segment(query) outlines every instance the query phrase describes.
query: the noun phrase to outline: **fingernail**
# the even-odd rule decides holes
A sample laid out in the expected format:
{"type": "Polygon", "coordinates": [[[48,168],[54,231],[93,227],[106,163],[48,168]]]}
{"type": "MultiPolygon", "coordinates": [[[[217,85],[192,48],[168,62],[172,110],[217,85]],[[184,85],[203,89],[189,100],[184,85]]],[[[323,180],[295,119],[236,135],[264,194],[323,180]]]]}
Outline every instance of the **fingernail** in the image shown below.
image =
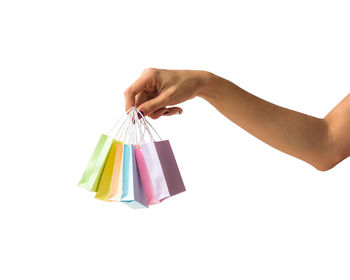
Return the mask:
{"type": "Polygon", "coordinates": [[[180,110],[179,109],[178,114],[182,114],[183,112],[184,111],[180,110]]]}
{"type": "Polygon", "coordinates": [[[169,114],[169,111],[166,111],[162,114],[165,115],[169,114]]]}
{"type": "Polygon", "coordinates": [[[141,110],[139,114],[138,112],[138,117],[139,119],[145,116],[144,112],[142,111],[141,110]]]}

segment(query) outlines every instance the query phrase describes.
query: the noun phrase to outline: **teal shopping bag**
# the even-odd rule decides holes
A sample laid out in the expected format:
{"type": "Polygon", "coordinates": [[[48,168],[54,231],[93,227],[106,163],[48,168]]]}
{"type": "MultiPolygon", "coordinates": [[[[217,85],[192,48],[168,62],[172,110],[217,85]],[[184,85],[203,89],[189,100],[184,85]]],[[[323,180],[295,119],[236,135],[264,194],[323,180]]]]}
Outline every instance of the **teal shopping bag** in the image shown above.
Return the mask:
{"type": "Polygon", "coordinates": [[[136,209],[143,208],[147,208],[146,199],[141,182],[139,172],[136,161],[135,153],[134,152],[135,148],[131,145],[124,144],[123,164],[122,181],[122,190],[123,190],[122,194],[121,201],[125,203],[132,208],[136,209]]]}
{"type": "Polygon", "coordinates": [[[104,168],[106,161],[108,155],[113,141],[113,138],[106,135],[102,134],[89,161],[87,166],[78,185],[78,186],[94,192],[96,192],[98,187],[102,172],[104,168]]]}

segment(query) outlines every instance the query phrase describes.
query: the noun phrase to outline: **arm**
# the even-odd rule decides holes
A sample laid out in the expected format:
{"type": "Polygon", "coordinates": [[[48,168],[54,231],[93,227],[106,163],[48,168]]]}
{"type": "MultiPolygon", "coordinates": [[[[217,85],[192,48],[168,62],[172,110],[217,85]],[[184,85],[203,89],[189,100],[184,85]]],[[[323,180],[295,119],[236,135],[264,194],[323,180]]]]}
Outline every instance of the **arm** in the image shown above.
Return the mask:
{"type": "Polygon", "coordinates": [[[135,105],[147,115],[155,119],[163,115],[172,115],[183,111],[178,107],[168,107],[198,96],[206,100],[228,118],[242,128],[262,141],[277,149],[307,162],[320,170],[328,170],[350,155],[350,94],[340,103],[323,119],[317,118],[287,109],[276,105],[259,98],[245,91],[229,81],[210,73],[203,71],[175,70],[146,69],[138,80],[125,91],[126,109],[135,105]]]}
{"type": "Polygon", "coordinates": [[[249,93],[230,82],[214,75],[210,77],[206,86],[199,95],[210,103],[228,118],[242,128],[262,141],[279,150],[305,161],[309,163],[319,170],[328,170],[350,155],[350,94],[323,119],[317,118],[281,107],[261,99],[249,93]]]}

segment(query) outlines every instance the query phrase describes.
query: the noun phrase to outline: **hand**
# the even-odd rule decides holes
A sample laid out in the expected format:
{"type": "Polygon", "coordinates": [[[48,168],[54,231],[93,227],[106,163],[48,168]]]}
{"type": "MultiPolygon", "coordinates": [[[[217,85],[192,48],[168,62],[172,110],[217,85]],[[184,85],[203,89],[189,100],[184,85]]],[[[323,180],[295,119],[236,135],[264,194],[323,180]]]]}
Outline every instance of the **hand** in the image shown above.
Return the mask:
{"type": "Polygon", "coordinates": [[[164,115],[169,116],[182,113],[184,111],[179,107],[168,107],[171,106],[176,105],[193,98],[197,96],[203,88],[209,76],[209,72],[204,71],[186,70],[166,70],[162,69],[148,68],[143,71],[141,75],[124,93],[126,110],[130,109],[132,106],[136,106],[144,115],[156,119],[164,115]]]}

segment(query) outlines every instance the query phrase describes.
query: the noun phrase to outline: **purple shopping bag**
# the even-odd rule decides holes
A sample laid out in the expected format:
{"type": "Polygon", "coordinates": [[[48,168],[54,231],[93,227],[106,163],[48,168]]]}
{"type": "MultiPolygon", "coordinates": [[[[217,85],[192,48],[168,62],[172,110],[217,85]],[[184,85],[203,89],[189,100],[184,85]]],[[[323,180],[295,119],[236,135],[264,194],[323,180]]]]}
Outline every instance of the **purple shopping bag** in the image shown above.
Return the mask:
{"type": "Polygon", "coordinates": [[[149,173],[144,157],[143,153],[140,147],[136,146],[134,150],[137,164],[144,192],[146,199],[147,205],[151,205],[156,204],[160,202],[158,199],[151,179],[149,173]]]}
{"type": "Polygon", "coordinates": [[[158,155],[159,160],[162,167],[163,172],[167,185],[169,192],[171,196],[186,191],[176,160],[169,141],[167,139],[162,141],[155,141],[154,144],[156,148],[158,155]]]}

